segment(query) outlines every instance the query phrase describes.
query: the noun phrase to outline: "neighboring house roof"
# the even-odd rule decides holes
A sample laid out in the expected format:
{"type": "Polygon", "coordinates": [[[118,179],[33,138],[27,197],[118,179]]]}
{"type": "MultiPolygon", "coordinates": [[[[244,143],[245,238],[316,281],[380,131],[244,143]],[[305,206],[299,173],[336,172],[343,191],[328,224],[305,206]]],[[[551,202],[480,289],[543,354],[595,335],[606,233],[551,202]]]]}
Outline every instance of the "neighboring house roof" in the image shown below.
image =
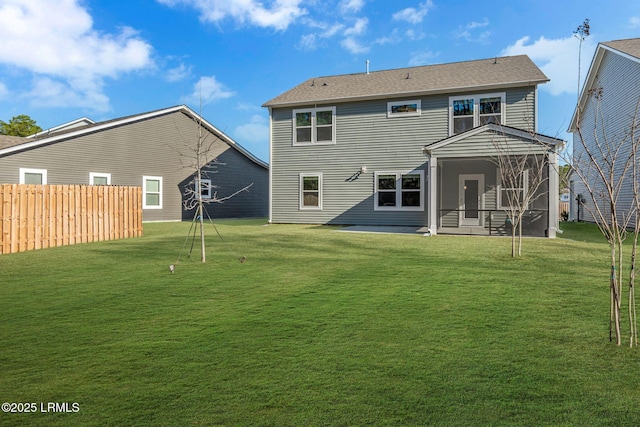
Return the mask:
{"type": "Polygon", "coordinates": [[[16,136],[0,135],[0,150],[17,145],[21,144],[25,142],[25,138],[16,136]]]}
{"type": "Polygon", "coordinates": [[[610,52],[621,56],[635,62],[640,63],[640,38],[626,39],[599,43],[593,58],[575,110],[568,130],[570,132],[576,132],[578,112],[584,108],[586,102],[589,97],[589,92],[598,76],[601,63],[606,52],[610,52]]]}
{"type": "Polygon", "coordinates": [[[325,102],[341,102],[402,96],[412,96],[478,90],[490,90],[509,87],[528,86],[548,82],[549,80],[527,55],[520,55],[461,62],[352,74],[312,78],[265,103],[263,107],[291,106],[325,102]]]}
{"type": "Polygon", "coordinates": [[[529,132],[524,130],[494,123],[489,123],[482,126],[479,126],[463,132],[426,145],[424,149],[427,153],[450,144],[480,133],[488,131],[501,135],[510,136],[531,140],[533,142],[537,142],[553,146],[563,145],[565,141],[561,139],[544,135],[542,134],[529,132]]]}
{"type": "Polygon", "coordinates": [[[144,113],[96,123],[88,120],[94,124],[79,125],[78,127],[67,127],[59,130],[52,134],[43,133],[42,135],[16,140],[8,140],[5,145],[3,138],[18,138],[16,137],[10,137],[0,136],[0,156],[23,150],[57,142],[63,140],[120,126],[176,112],[181,112],[188,115],[195,120],[201,121],[202,125],[211,132],[219,136],[220,139],[252,161],[262,167],[269,168],[268,164],[256,157],[232,139],[185,105],[176,106],[144,113]]]}
{"type": "Polygon", "coordinates": [[[50,128],[29,136],[26,138],[33,138],[38,137],[47,136],[53,133],[80,127],[87,125],[95,124],[95,122],[87,117],[82,118],[78,119],[50,128]]]}

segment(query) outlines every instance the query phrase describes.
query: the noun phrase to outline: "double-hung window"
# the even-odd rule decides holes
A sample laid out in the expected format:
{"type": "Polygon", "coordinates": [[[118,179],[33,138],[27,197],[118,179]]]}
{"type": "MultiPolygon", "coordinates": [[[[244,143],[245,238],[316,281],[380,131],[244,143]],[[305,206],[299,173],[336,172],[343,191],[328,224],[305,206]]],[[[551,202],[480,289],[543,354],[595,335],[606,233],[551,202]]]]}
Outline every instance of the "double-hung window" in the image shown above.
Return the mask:
{"type": "Polygon", "coordinates": [[[335,144],[336,136],[335,123],[336,107],[322,107],[320,108],[298,109],[293,110],[293,145],[323,144],[335,144]]]}
{"type": "Polygon", "coordinates": [[[300,197],[300,209],[304,210],[308,209],[313,210],[322,210],[322,173],[309,173],[307,174],[300,174],[300,192],[299,190],[300,197]]]}
{"type": "Polygon", "coordinates": [[[522,207],[524,198],[528,191],[528,171],[524,170],[522,174],[506,177],[501,177],[500,170],[498,170],[498,179],[500,183],[498,187],[499,192],[498,203],[498,209],[505,209],[522,207]]]}
{"type": "Polygon", "coordinates": [[[211,179],[200,178],[200,193],[202,197],[202,199],[211,199],[212,197],[212,184],[211,179]]]}
{"type": "Polygon", "coordinates": [[[93,185],[110,185],[111,183],[111,174],[109,173],[100,173],[90,172],[90,184],[93,185]]]}
{"type": "Polygon", "coordinates": [[[19,184],[35,184],[40,185],[47,184],[47,169],[42,169],[20,168],[19,171],[19,184]]]}
{"type": "Polygon", "coordinates": [[[374,210],[424,210],[424,190],[425,188],[423,171],[408,172],[410,173],[386,172],[376,172],[375,177],[375,185],[374,210]]]}
{"type": "Polygon", "coordinates": [[[47,183],[47,169],[38,169],[20,168],[20,184],[35,184],[39,185],[47,183]]]}
{"type": "Polygon", "coordinates": [[[162,195],[163,181],[162,177],[152,176],[143,176],[143,209],[162,209],[162,195]]]}
{"type": "Polygon", "coordinates": [[[493,94],[470,95],[450,97],[449,103],[450,117],[450,135],[457,134],[488,123],[492,123],[505,124],[504,108],[505,104],[505,93],[495,93],[493,94]]]}

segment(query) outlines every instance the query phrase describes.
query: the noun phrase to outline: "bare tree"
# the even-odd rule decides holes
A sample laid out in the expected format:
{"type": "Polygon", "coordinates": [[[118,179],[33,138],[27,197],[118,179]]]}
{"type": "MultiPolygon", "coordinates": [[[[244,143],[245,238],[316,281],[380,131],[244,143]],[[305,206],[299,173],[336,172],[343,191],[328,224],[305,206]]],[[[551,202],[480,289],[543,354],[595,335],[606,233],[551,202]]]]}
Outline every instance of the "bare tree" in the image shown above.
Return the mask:
{"type": "Polygon", "coordinates": [[[527,145],[521,144],[515,146],[509,143],[505,138],[500,137],[492,139],[495,153],[493,161],[499,169],[500,185],[497,196],[511,226],[511,236],[512,240],[511,251],[512,257],[522,255],[523,222],[526,214],[531,208],[536,200],[545,194],[544,184],[548,182],[550,161],[549,156],[554,152],[554,148],[536,138],[536,134],[531,134],[533,141],[527,145]]]}
{"type": "MultiPolygon", "coordinates": [[[[206,126],[201,114],[196,114],[188,110],[188,114],[194,123],[193,133],[188,135],[181,134],[183,141],[182,148],[179,152],[183,168],[193,170],[193,178],[185,185],[183,205],[186,210],[194,210],[194,221],[198,221],[201,251],[201,261],[206,263],[206,252],[204,223],[205,215],[208,215],[205,205],[215,203],[223,203],[242,192],[247,191],[254,183],[248,185],[225,196],[218,196],[217,186],[213,184],[213,175],[218,171],[212,170],[225,163],[219,163],[215,155],[215,142],[220,141],[219,137],[213,134],[206,126]]],[[[202,111],[202,102],[199,110],[202,111]]]]}
{"type": "Polygon", "coordinates": [[[576,133],[579,138],[574,138],[574,152],[571,161],[573,172],[580,180],[588,201],[582,205],[596,224],[609,244],[610,255],[610,341],[615,337],[617,345],[621,345],[621,293],[623,282],[624,242],[627,238],[630,230],[633,230],[633,240],[631,248],[631,265],[629,281],[629,299],[630,343],[637,345],[637,326],[635,312],[635,299],[634,295],[636,252],[640,227],[638,218],[640,211],[640,190],[637,183],[640,178],[640,167],[638,163],[640,140],[637,136],[639,124],[640,99],[639,99],[629,127],[622,132],[609,132],[601,106],[604,93],[603,88],[598,86],[586,92],[593,100],[593,117],[589,118],[589,135],[584,134],[583,117],[577,116],[576,133]],[[629,193],[631,187],[633,196],[627,200],[624,195],[629,193]]]}

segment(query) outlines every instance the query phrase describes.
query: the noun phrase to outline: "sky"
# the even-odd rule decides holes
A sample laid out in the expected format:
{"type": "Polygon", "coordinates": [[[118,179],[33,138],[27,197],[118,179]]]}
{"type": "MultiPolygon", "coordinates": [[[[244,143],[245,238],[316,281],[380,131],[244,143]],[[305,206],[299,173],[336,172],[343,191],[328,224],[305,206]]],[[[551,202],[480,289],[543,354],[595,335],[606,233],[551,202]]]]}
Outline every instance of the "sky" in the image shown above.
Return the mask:
{"type": "Polygon", "coordinates": [[[480,2],[468,0],[201,0],[0,0],[0,120],[8,121],[16,115],[27,114],[44,130],[85,116],[96,122],[186,104],[261,160],[269,161],[269,118],[264,103],[312,77],[365,72],[367,59],[371,71],[527,54],[552,81],[540,86],[538,132],[568,140],[567,130],[577,98],[579,76],[584,79],[598,42],[640,37],[640,3],[636,0],[545,0],[480,2]],[[590,35],[581,43],[574,33],[586,18],[590,20],[590,35]]]}

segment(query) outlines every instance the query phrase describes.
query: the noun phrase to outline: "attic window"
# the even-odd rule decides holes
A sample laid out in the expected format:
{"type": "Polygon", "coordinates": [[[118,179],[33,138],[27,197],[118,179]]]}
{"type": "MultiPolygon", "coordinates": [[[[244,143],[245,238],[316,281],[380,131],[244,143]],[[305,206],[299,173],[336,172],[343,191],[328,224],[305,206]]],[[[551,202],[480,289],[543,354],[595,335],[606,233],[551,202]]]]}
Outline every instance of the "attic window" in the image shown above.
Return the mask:
{"type": "Polygon", "coordinates": [[[387,117],[398,117],[417,116],[421,115],[421,100],[409,100],[407,101],[395,101],[387,103],[387,117]]]}

